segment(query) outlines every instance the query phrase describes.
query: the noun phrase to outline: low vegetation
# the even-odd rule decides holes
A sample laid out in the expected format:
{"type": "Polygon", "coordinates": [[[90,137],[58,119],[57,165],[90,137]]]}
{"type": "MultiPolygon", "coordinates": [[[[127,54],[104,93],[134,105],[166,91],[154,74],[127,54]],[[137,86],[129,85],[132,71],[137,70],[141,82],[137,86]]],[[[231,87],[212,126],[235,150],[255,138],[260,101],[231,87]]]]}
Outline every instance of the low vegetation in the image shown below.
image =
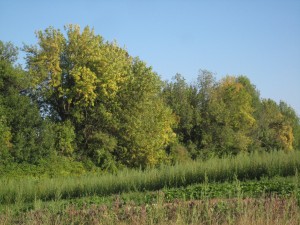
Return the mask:
{"type": "Polygon", "coordinates": [[[179,164],[175,166],[162,166],[156,169],[150,169],[145,171],[139,170],[125,170],[116,174],[106,174],[102,175],[94,174],[88,174],[80,176],[75,176],[51,178],[42,178],[32,177],[13,179],[8,179],[4,178],[0,179],[0,199],[1,203],[31,202],[37,199],[46,200],[52,200],[67,199],[94,195],[103,196],[133,191],[158,190],[165,188],[186,186],[191,184],[202,183],[206,181],[215,182],[232,181],[236,179],[240,180],[259,179],[264,177],[287,176],[293,176],[300,168],[300,152],[296,151],[288,154],[281,152],[266,153],[247,155],[240,155],[236,157],[229,157],[221,159],[213,159],[206,161],[197,161],[186,164],[179,164]]]}
{"type": "Polygon", "coordinates": [[[13,204],[2,204],[0,208],[0,224],[7,224],[125,224],[227,224],[299,224],[300,218],[300,191],[299,174],[292,177],[286,178],[277,177],[270,179],[265,178],[259,181],[242,181],[236,180],[232,182],[218,183],[206,181],[201,184],[197,184],[186,187],[174,188],[165,188],[155,192],[151,191],[122,193],[117,195],[101,196],[92,195],[85,197],[64,200],[59,198],[49,201],[43,201],[40,199],[36,199],[32,202],[16,202],[13,204]]]}

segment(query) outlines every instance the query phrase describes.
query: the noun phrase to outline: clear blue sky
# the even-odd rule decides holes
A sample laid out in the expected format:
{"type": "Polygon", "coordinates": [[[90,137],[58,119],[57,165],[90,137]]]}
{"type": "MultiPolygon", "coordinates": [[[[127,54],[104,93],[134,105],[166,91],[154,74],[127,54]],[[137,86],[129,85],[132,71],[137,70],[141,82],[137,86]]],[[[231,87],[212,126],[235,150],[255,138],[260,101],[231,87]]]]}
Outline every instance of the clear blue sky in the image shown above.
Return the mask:
{"type": "Polygon", "coordinates": [[[35,44],[36,40],[34,32],[51,26],[62,29],[65,24],[78,24],[82,27],[88,25],[94,28],[96,34],[100,34],[108,41],[116,40],[120,46],[125,47],[132,56],[138,56],[154,69],[164,80],[170,80],[176,73],[180,73],[189,81],[195,81],[199,69],[206,69],[215,73],[218,79],[227,75],[247,75],[260,91],[261,97],[287,101],[300,115],[300,0],[283,0],[279,1],[255,0],[184,1],[168,0],[137,1],[95,0],[64,0],[39,1],[27,0],[0,0],[0,40],[13,42],[16,46],[22,46],[22,43],[35,44]]]}

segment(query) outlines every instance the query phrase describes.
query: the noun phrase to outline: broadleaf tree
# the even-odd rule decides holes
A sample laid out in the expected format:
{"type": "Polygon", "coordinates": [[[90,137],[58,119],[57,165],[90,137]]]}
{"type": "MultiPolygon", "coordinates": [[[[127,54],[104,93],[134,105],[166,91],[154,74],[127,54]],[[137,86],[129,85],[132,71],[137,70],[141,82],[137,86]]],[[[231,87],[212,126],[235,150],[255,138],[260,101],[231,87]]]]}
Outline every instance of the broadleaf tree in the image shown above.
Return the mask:
{"type": "Polygon", "coordinates": [[[73,152],[79,157],[88,157],[96,164],[105,169],[114,169],[118,163],[130,166],[152,166],[161,162],[165,156],[165,148],[173,139],[174,135],[172,128],[175,122],[172,113],[164,103],[159,95],[161,88],[160,78],[140,60],[130,56],[125,49],[121,48],[114,42],[105,42],[101,36],[95,34],[93,29],[86,27],[81,31],[79,26],[75,25],[65,26],[66,36],[60,30],[50,27],[43,31],[37,32],[38,46],[24,46],[27,53],[27,63],[32,85],[32,96],[36,96],[44,115],[59,123],[70,121],[74,127],[77,150],[73,152]]]}

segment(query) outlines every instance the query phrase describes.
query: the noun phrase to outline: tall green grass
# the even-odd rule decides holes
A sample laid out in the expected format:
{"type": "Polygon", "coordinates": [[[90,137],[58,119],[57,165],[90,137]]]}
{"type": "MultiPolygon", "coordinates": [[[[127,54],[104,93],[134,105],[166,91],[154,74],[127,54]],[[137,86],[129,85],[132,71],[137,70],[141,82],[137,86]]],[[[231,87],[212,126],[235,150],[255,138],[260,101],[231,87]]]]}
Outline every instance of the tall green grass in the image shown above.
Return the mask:
{"type": "Polygon", "coordinates": [[[295,151],[289,153],[281,152],[242,154],[235,157],[229,157],[220,159],[215,158],[205,161],[195,161],[184,164],[180,164],[173,166],[161,166],[160,168],[144,170],[124,170],[115,175],[111,174],[102,175],[90,174],[74,177],[40,178],[28,178],[12,179],[0,178],[0,204],[31,202],[38,200],[56,200],[98,195],[103,196],[134,191],[157,190],[167,187],[178,187],[206,181],[220,182],[225,181],[230,181],[236,179],[242,180],[253,179],[259,179],[262,177],[287,176],[294,175],[300,168],[300,152],[295,151]]]}

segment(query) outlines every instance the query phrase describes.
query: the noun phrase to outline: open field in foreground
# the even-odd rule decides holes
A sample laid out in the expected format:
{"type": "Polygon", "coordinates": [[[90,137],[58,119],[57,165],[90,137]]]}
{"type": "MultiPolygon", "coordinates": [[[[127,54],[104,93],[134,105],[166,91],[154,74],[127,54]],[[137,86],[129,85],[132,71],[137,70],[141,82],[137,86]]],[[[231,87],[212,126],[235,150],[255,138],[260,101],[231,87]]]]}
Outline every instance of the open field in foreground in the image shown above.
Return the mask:
{"type": "Polygon", "coordinates": [[[288,154],[283,152],[277,152],[246,155],[239,155],[236,157],[229,157],[221,159],[215,158],[205,161],[193,161],[186,164],[181,164],[173,166],[162,166],[159,168],[144,170],[124,170],[116,174],[88,174],[80,176],[57,177],[53,178],[46,177],[42,178],[36,177],[27,177],[14,179],[5,177],[0,179],[0,204],[27,202],[32,202],[38,199],[44,201],[76,198],[90,196],[103,196],[138,191],[156,191],[165,188],[171,188],[184,187],[193,184],[208,182],[220,182],[240,180],[255,180],[263,178],[270,178],[278,176],[293,176],[300,171],[300,152],[296,151],[288,154]]]}
{"type": "Polygon", "coordinates": [[[300,153],[296,151],[289,154],[278,152],[237,156],[229,158],[192,162],[188,164],[169,167],[163,166],[159,168],[146,170],[125,170],[113,175],[109,174],[89,174],[82,176],[48,178],[26,177],[18,179],[0,178],[0,224],[300,224],[300,177],[298,172],[300,168],[300,153]]]}
{"type": "Polygon", "coordinates": [[[299,206],[294,197],[286,198],[271,196],[273,197],[251,198],[213,199],[199,200],[191,200],[187,201],[179,200],[168,202],[161,200],[154,204],[144,204],[138,205],[133,201],[125,203],[117,197],[111,204],[85,204],[78,206],[75,204],[69,204],[59,210],[59,208],[44,208],[36,202],[35,209],[17,213],[8,210],[0,215],[0,223],[3,224],[96,224],[265,224],[289,224],[294,225],[299,224],[300,218],[299,206]]]}

